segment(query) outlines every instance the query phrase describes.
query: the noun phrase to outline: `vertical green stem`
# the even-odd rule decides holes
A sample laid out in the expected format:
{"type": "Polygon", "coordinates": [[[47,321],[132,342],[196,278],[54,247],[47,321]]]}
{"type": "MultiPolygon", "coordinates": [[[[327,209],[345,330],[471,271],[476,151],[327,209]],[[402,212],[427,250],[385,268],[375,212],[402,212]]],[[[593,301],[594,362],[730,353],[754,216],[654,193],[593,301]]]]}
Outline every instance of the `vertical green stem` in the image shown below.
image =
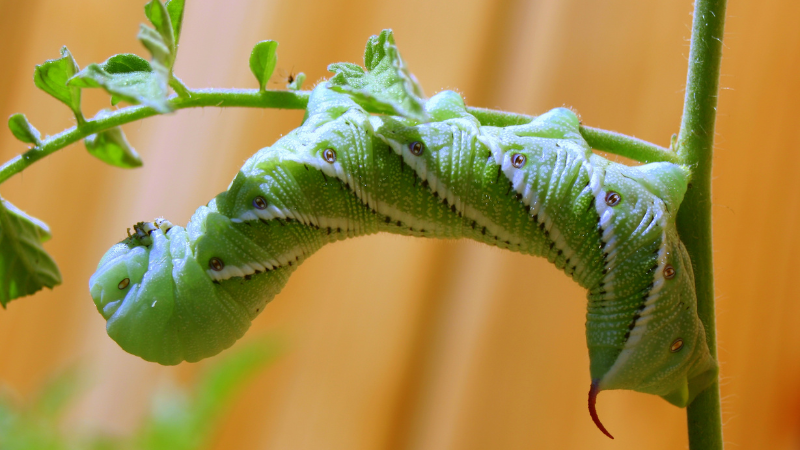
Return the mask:
{"type": "MultiPolygon", "coordinates": [[[[677,147],[678,153],[683,162],[691,167],[693,173],[691,183],[677,217],[677,224],[680,235],[692,259],[698,302],[698,314],[705,327],[709,349],[715,358],[717,354],[715,319],[712,248],[711,191],[711,169],[725,13],[726,0],[696,0],[694,13],[684,109],[677,147]]],[[[689,441],[691,450],[723,449],[719,384],[717,380],[697,397],[687,410],[689,441]]]]}

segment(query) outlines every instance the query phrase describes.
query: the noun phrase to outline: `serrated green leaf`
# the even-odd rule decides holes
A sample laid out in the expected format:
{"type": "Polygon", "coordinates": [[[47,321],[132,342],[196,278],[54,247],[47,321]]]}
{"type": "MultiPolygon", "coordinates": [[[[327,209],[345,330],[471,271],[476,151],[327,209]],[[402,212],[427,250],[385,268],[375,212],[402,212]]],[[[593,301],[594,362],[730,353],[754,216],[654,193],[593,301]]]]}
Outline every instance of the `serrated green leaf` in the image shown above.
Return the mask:
{"type": "Polygon", "coordinates": [[[252,72],[259,82],[259,90],[264,91],[267,83],[272,75],[276,66],[277,60],[277,52],[278,41],[266,40],[258,43],[254,46],[250,56],[249,63],[252,72]]]}
{"type": "Polygon", "coordinates": [[[34,78],[35,85],[68,106],[76,116],[81,117],[80,104],[81,95],[80,88],[67,86],[67,81],[79,71],[79,67],[66,46],[61,49],[61,58],[46,61],[42,64],[35,67],[34,78]]]}
{"type": "MultiPolygon", "coordinates": [[[[172,71],[172,67],[174,60],[174,48],[171,47],[172,43],[166,42],[164,36],[157,31],[143,24],[141,24],[139,33],[137,37],[152,55],[151,65],[159,90],[164,93],[162,97],[165,102],[168,94],[168,89],[172,71]]],[[[163,4],[155,0],[154,1],[163,9],[163,4]]],[[[169,25],[170,31],[169,32],[171,37],[171,24],[169,25]]],[[[160,10],[154,6],[152,10],[160,10]]],[[[168,21],[168,16],[163,16],[168,21]]]]}
{"type": "Polygon", "coordinates": [[[61,283],[61,275],[57,266],[51,257],[46,253],[41,243],[51,238],[49,229],[45,223],[25,213],[4,199],[0,199],[0,303],[4,308],[8,302],[20,297],[33,294],[44,287],[51,288],[61,283]]]}
{"type": "Polygon", "coordinates": [[[166,8],[170,18],[172,26],[175,45],[175,49],[177,50],[180,35],[182,28],[182,23],[184,14],[185,0],[168,0],[166,3],[166,8]]]}
{"type": "Polygon", "coordinates": [[[365,49],[364,62],[367,72],[354,64],[340,63],[329,65],[328,70],[336,73],[328,82],[329,89],[347,94],[356,102],[371,111],[387,114],[399,115],[423,122],[431,120],[424,109],[424,94],[416,79],[408,70],[398,51],[391,30],[383,30],[379,36],[372,36],[368,41],[365,49]]]}
{"type": "Polygon", "coordinates": [[[293,81],[287,84],[287,88],[290,90],[300,90],[306,78],[306,76],[304,73],[300,72],[295,76],[293,81]]]}
{"type": "Polygon", "coordinates": [[[101,87],[112,95],[112,104],[120,100],[124,100],[134,104],[142,104],[153,108],[162,113],[169,113],[172,109],[167,100],[167,85],[164,77],[153,69],[149,62],[134,54],[119,54],[113,56],[101,64],[91,64],[69,80],[69,85],[85,88],[94,87],[101,87]]]}
{"type": "Polygon", "coordinates": [[[38,145],[41,143],[41,134],[27,119],[25,115],[20,113],[16,113],[9,117],[8,124],[9,128],[14,136],[19,140],[23,142],[38,145]]]}
{"type": "Polygon", "coordinates": [[[340,63],[333,63],[328,65],[328,71],[338,74],[334,76],[337,76],[341,73],[341,76],[347,78],[354,78],[363,77],[365,73],[364,68],[353,63],[342,62],[340,63]]]}
{"type": "Polygon", "coordinates": [[[365,45],[364,63],[367,70],[371,71],[377,67],[378,63],[382,60],[385,53],[380,41],[384,34],[387,33],[392,34],[392,30],[383,30],[380,35],[374,35],[369,38],[366,47],[365,45]]]}
{"type": "Polygon", "coordinates": [[[115,127],[99,133],[88,136],[84,140],[85,145],[89,153],[101,160],[111,165],[122,168],[133,168],[142,166],[142,160],[138,154],[129,143],[120,127],[115,127]]]}

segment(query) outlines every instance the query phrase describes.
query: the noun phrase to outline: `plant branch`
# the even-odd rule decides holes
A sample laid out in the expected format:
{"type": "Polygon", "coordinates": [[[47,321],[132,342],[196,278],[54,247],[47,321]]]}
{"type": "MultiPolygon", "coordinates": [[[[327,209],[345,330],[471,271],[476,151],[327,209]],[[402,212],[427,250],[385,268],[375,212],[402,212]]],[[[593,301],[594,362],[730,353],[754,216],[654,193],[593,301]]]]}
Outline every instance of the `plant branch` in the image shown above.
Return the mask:
{"type": "Polygon", "coordinates": [[[525,124],[536,118],[532,116],[501,111],[477,107],[467,107],[468,112],[478,119],[481,125],[501,127],[525,124]]]}
{"type": "MultiPolygon", "coordinates": [[[[87,120],[81,125],[72,127],[46,139],[40,144],[0,166],[0,184],[15,174],[20,172],[35,162],[63,148],[88,136],[104,130],[159,114],[156,110],[150,107],[138,105],[120,109],[101,118],[87,120]]],[[[310,91],[295,91],[273,90],[266,91],[231,89],[201,89],[189,91],[191,97],[170,96],[169,103],[173,109],[214,106],[223,107],[246,107],[292,109],[305,109],[310,91]]]]}
{"type": "Polygon", "coordinates": [[[172,74],[169,80],[169,85],[175,90],[176,94],[180,97],[186,98],[191,96],[190,90],[176,75],[172,74]]]}
{"type": "MultiPolygon", "coordinates": [[[[637,138],[597,128],[580,125],[580,131],[582,136],[593,149],[626,157],[643,163],[656,162],[671,162],[676,163],[680,161],[678,155],[671,150],[637,138]]],[[[526,115],[469,106],[468,111],[480,121],[482,125],[497,126],[507,126],[524,124],[531,121],[535,117],[526,115]]]]}
{"type": "MultiPolygon", "coordinates": [[[[270,90],[262,91],[251,89],[206,89],[190,90],[176,77],[172,77],[170,85],[180,93],[170,97],[168,103],[175,110],[197,107],[246,107],[261,108],[302,109],[306,108],[311,91],[270,90]]],[[[115,127],[160,114],[151,107],[138,105],[123,108],[101,117],[79,122],[78,126],[70,128],[44,140],[38,145],[5,163],[0,169],[0,184],[15,174],[20,172],[35,162],[63,148],[88,136],[115,127]]],[[[639,139],[612,132],[590,127],[581,126],[581,134],[593,148],[644,162],[663,161],[676,162],[677,158],[672,151],[639,139]]],[[[483,125],[504,126],[523,124],[532,120],[532,116],[474,107],[467,108],[483,125]]]]}
{"type": "MultiPolygon", "coordinates": [[[[696,0],[693,20],[686,93],[682,120],[677,142],[677,151],[682,161],[692,169],[693,174],[691,183],[677,217],[677,225],[680,236],[690,255],[693,265],[698,304],[698,314],[704,325],[709,348],[713,357],[717,359],[713,274],[712,220],[711,213],[711,174],[717,99],[719,83],[726,0],[696,0]]],[[[698,396],[687,409],[690,450],[723,449],[719,384],[718,379],[698,396]]]]}
{"type": "Polygon", "coordinates": [[[581,134],[592,148],[626,157],[643,163],[658,162],[666,162],[679,163],[680,159],[674,151],[637,138],[610,131],[600,129],[581,125],[581,134]]]}

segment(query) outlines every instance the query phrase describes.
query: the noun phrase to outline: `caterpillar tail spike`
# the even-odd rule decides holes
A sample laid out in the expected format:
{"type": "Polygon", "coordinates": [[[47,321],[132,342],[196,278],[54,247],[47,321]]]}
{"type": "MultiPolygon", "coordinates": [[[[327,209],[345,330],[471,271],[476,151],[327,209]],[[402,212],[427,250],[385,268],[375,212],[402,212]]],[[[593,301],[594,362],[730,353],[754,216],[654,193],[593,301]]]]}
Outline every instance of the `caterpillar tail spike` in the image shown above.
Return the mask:
{"type": "Polygon", "coordinates": [[[594,423],[598,429],[611,439],[615,439],[607,430],[604,426],[600,420],[596,410],[596,403],[597,397],[600,391],[599,386],[599,380],[593,380],[591,384],[588,396],[588,407],[590,415],[594,423]]]}
{"type": "Polygon", "coordinates": [[[590,413],[603,432],[593,403],[599,390],[628,389],[657,395],[682,408],[713,381],[718,366],[708,351],[704,328],[698,317],[691,261],[678,235],[674,220],[689,181],[686,169],[672,163],[654,163],[632,168],[595,155],[580,134],[577,115],[559,107],[524,124],[504,127],[484,126],[467,112],[462,99],[456,92],[444,91],[425,101],[424,112],[412,117],[369,114],[347,94],[332,91],[323,83],[311,93],[305,123],[246,161],[225,192],[197,210],[184,230],[165,221],[136,224],[135,233],[107,251],[89,285],[98,310],[107,320],[108,334],[126,351],[166,365],[213,356],[233,344],[284,285],[296,267],[326,243],[385,231],[408,236],[454,239],[467,238],[520,253],[545,257],[587,290],[586,336],[590,359],[590,413]]]}

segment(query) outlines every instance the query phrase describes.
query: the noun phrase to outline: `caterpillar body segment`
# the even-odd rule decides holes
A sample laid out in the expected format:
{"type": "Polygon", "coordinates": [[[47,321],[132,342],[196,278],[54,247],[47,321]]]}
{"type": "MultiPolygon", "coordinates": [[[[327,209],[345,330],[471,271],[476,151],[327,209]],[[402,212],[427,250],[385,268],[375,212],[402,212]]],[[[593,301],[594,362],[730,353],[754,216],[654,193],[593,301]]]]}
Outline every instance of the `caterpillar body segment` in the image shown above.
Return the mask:
{"type": "Polygon", "coordinates": [[[251,321],[281,289],[297,266],[328,242],[380,232],[451,239],[464,238],[548,259],[588,291],[587,336],[594,395],[605,389],[629,389],[659,395],[679,406],[685,406],[710,383],[717,369],[706,344],[704,328],[698,318],[691,263],[675,229],[675,217],[689,179],[684,168],[665,162],[630,168],[594,155],[579,133],[577,116],[565,108],[554,109],[527,124],[504,127],[484,127],[466,111],[462,98],[454,92],[443,92],[425,102],[425,113],[432,121],[421,123],[408,118],[370,115],[345,95],[321,86],[313,91],[304,124],[248,160],[226,190],[196,212],[185,229],[165,222],[137,225],[135,234],[110,249],[90,281],[90,291],[99,311],[107,320],[108,333],[127,351],[163,365],[196,360],[216,354],[243,336],[251,321]]]}

